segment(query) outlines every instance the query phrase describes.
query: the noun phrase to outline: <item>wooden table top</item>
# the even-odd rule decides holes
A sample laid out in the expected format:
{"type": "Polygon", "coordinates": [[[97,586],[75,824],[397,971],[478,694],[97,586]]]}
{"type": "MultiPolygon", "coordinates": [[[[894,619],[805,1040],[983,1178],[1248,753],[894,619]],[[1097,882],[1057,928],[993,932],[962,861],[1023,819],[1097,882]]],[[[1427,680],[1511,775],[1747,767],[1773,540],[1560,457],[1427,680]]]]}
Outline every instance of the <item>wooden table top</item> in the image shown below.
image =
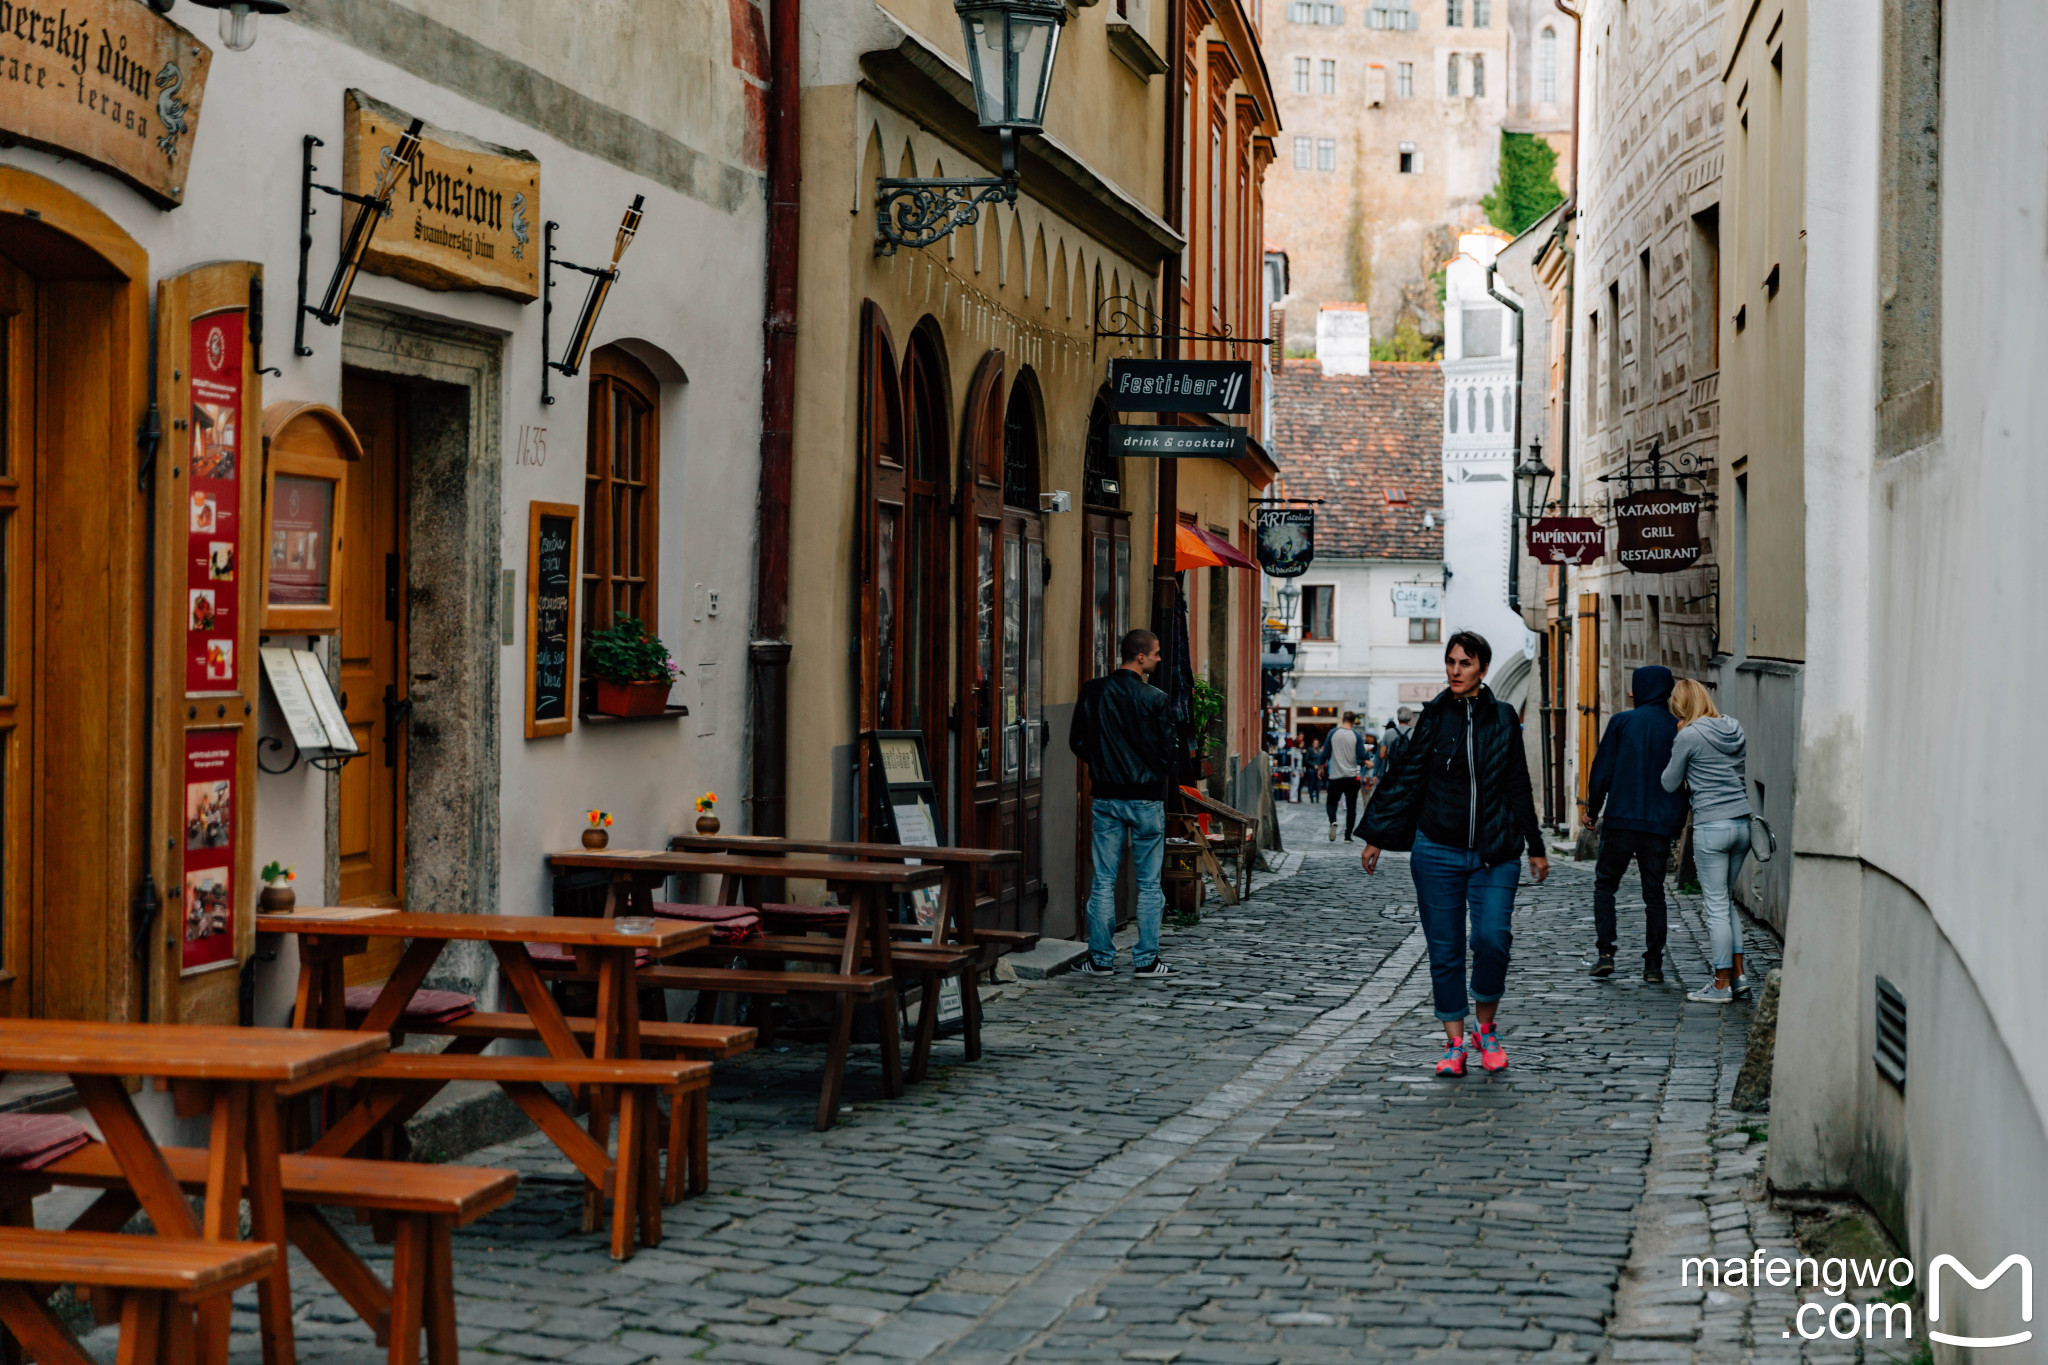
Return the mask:
{"type": "Polygon", "coordinates": [[[600,870],[657,877],[682,874],[732,875],[874,884],[900,890],[935,885],[943,879],[943,869],[935,865],[909,866],[892,862],[837,861],[824,858],[751,856],[716,852],[611,850],[577,850],[547,854],[550,864],[556,868],[600,870]]]}
{"type": "Polygon", "coordinates": [[[996,865],[1016,862],[1020,856],[1016,850],[917,846],[870,842],[796,839],[763,836],[682,834],[671,839],[672,850],[685,851],[778,854],[811,854],[862,859],[905,859],[938,864],[996,865]]]}
{"type": "Polygon", "coordinates": [[[360,1070],[389,1048],[389,1036],[348,1031],[8,1019],[0,1020],[0,1071],[154,1077],[276,1084],[287,1093],[330,1083],[360,1070]]]}
{"type": "Polygon", "coordinates": [[[629,931],[621,926],[631,919],[564,916],[520,916],[419,912],[349,908],[303,907],[284,914],[260,914],[256,919],[258,932],[502,942],[551,943],[575,947],[692,948],[708,945],[714,927],[708,923],[655,919],[648,928],[629,931]]]}

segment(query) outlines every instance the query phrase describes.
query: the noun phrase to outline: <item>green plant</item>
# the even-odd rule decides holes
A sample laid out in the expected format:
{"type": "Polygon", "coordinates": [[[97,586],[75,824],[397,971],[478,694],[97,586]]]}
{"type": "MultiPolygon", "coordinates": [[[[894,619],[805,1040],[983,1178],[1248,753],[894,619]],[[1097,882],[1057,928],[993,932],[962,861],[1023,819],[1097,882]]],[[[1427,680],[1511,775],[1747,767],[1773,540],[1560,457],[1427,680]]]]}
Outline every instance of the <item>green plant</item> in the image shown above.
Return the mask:
{"type": "Polygon", "coordinates": [[[1546,140],[1537,134],[1508,132],[1502,134],[1499,179],[1493,191],[1480,201],[1490,223],[1512,235],[1519,235],[1565,199],[1556,179],[1557,153],[1546,140]]]}
{"type": "Polygon", "coordinates": [[[1372,339],[1371,345],[1371,359],[1380,362],[1423,362],[1439,359],[1441,354],[1440,342],[1424,336],[1411,318],[1404,318],[1397,326],[1391,336],[1372,339]]]}
{"type": "Polygon", "coordinates": [[[1202,751],[1209,753],[1219,753],[1224,743],[1221,734],[1211,736],[1211,729],[1225,712],[1225,694],[1204,678],[1196,678],[1191,696],[1191,709],[1194,732],[1201,742],[1202,751]]]}
{"type": "Polygon", "coordinates": [[[638,682],[672,682],[682,671],[672,660],[668,648],[638,619],[622,616],[609,627],[586,636],[585,654],[590,672],[602,680],[619,684],[638,682]]]}

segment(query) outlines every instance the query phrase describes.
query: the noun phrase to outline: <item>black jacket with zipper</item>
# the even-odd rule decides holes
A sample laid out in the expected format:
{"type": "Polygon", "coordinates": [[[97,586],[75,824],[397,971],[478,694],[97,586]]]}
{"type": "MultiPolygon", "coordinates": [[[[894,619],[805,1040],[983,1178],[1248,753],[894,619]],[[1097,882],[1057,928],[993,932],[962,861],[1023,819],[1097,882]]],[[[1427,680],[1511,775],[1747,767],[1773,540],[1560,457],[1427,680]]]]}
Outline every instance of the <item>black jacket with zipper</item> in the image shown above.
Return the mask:
{"type": "Polygon", "coordinates": [[[1118,668],[1105,677],[1089,680],[1082,686],[1070,726],[1069,745],[1074,754],[1089,765],[1090,797],[1117,800],[1163,801],[1173,762],[1175,739],[1168,698],[1130,669],[1118,668]]]}
{"type": "Polygon", "coordinates": [[[1483,687],[1471,701],[1461,700],[1446,689],[1427,705],[1382,780],[1356,831],[1369,845],[1395,851],[1411,850],[1418,827],[1435,842],[1477,851],[1487,867],[1545,853],[1522,743],[1521,726],[1516,711],[1483,687]]]}

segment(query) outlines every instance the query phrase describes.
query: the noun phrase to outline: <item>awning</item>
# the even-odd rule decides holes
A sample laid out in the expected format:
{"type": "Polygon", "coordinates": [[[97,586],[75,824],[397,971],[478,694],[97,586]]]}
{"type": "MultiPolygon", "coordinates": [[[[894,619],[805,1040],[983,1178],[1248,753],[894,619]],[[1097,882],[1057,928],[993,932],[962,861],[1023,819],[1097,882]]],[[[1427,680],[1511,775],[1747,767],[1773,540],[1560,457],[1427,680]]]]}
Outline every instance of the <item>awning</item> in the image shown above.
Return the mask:
{"type": "Polygon", "coordinates": [[[1236,567],[1256,570],[1257,566],[1227,541],[1196,526],[1180,523],[1176,539],[1176,563],[1179,568],[1202,567],[1236,567]]]}

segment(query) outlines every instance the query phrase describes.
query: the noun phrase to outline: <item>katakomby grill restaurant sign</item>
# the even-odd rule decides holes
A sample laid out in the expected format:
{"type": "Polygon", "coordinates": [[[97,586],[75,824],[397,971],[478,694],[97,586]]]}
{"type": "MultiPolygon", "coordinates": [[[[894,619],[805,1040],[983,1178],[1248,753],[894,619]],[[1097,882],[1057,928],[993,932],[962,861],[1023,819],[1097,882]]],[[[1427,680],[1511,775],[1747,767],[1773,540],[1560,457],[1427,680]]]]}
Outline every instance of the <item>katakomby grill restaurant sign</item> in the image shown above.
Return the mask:
{"type": "Polygon", "coordinates": [[[1111,359],[1109,370],[1113,409],[1120,411],[1248,414],[1250,410],[1251,361],[1111,359]]]}
{"type": "Polygon", "coordinates": [[[1530,523],[1527,543],[1528,553],[1542,563],[1581,565],[1599,560],[1605,553],[1605,530],[1597,520],[1583,517],[1543,517],[1530,523]]]}
{"type": "Polygon", "coordinates": [[[1256,542],[1258,559],[1264,572],[1271,577],[1290,578],[1302,576],[1313,563],[1315,513],[1309,509],[1268,509],[1259,510],[1256,542]]]}
{"type": "Polygon", "coordinates": [[[0,0],[0,137],[74,156],[116,174],[165,209],[181,204],[211,52],[184,29],[134,0],[66,0],[58,5],[0,0]]]}
{"type": "Polygon", "coordinates": [[[1153,458],[1212,458],[1235,459],[1245,455],[1247,434],[1244,428],[1231,426],[1186,427],[1120,425],[1111,426],[1109,453],[1117,457],[1153,458]]]}
{"type": "Polygon", "coordinates": [[[1698,521],[1700,497],[1675,490],[1647,490],[1625,496],[1614,503],[1618,532],[1617,562],[1624,568],[1641,573],[1665,573],[1683,570],[1698,561],[1701,551],[1698,521]]]}

